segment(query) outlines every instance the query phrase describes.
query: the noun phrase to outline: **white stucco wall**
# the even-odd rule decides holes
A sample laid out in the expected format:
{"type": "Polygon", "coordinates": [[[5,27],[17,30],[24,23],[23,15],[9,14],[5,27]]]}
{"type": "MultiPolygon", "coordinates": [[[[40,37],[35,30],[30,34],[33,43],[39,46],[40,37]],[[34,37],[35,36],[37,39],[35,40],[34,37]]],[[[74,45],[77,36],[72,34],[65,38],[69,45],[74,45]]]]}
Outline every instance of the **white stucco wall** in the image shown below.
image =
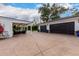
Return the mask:
{"type": "Polygon", "coordinates": [[[79,18],[76,22],[75,20],[75,31],[79,31],[79,18]]]}
{"type": "Polygon", "coordinates": [[[40,24],[38,27],[38,30],[40,30],[40,24]]]}
{"type": "Polygon", "coordinates": [[[5,36],[6,32],[5,34],[6,31],[8,35],[8,37],[12,37],[13,36],[12,25],[11,21],[6,18],[0,18],[1,23],[4,28],[4,32],[3,32],[5,36]]]}
{"type": "Polygon", "coordinates": [[[4,28],[4,35],[6,31],[8,33],[8,37],[12,37],[13,35],[13,31],[12,24],[15,23],[22,23],[27,24],[29,22],[21,21],[17,20],[8,18],[2,17],[0,17],[0,22],[4,28]]]}
{"type": "Polygon", "coordinates": [[[47,30],[50,30],[50,25],[48,23],[46,26],[47,30]]]}
{"type": "Polygon", "coordinates": [[[75,25],[75,27],[74,30],[76,30],[74,31],[75,32],[75,31],[79,31],[79,17],[69,18],[68,19],[57,20],[58,21],[48,22],[48,23],[42,23],[42,24],[39,24],[40,27],[41,25],[46,25],[47,26],[47,30],[50,30],[49,26],[50,24],[58,24],[58,23],[74,22],[75,23],[74,25],[75,25]],[[49,25],[48,24],[49,24],[49,25]]]}

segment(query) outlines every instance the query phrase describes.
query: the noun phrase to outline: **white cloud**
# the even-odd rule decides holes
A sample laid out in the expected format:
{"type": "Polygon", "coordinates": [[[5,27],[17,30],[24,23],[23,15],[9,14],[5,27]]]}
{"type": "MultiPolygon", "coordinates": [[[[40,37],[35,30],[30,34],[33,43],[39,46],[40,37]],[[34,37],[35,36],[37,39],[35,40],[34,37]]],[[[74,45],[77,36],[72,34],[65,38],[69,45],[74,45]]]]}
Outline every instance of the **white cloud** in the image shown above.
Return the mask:
{"type": "Polygon", "coordinates": [[[38,11],[37,9],[27,9],[29,8],[26,9],[18,8],[11,6],[5,6],[4,4],[0,4],[0,16],[12,17],[13,18],[24,19],[30,21],[31,20],[32,22],[31,18],[37,16],[38,14],[39,16],[38,11]]]}
{"type": "Polygon", "coordinates": [[[74,7],[69,3],[63,3],[59,5],[62,6],[66,8],[67,10],[67,8],[72,9],[74,7]]]}
{"type": "MultiPolygon", "coordinates": [[[[0,16],[4,16],[9,17],[20,19],[31,21],[35,19],[33,19],[34,17],[39,20],[40,18],[39,19],[40,14],[38,12],[38,8],[42,6],[42,4],[38,4],[36,5],[36,9],[28,9],[27,7],[27,9],[12,7],[14,6],[7,6],[3,4],[0,4],[0,16]]],[[[72,8],[72,5],[67,3],[63,4],[65,3],[59,5],[66,7],[64,8],[72,8]]],[[[50,5],[52,6],[51,2],[50,5]]]]}
{"type": "Polygon", "coordinates": [[[37,4],[36,7],[37,8],[41,7],[43,5],[41,4],[37,4]]]}

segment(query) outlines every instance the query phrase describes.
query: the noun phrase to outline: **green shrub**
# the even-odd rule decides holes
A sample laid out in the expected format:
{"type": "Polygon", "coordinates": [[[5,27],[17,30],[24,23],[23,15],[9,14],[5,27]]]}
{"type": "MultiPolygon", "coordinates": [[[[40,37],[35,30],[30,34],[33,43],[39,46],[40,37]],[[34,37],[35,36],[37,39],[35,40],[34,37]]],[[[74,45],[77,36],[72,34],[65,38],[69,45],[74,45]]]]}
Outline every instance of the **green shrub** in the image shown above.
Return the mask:
{"type": "Polygon", "coordinates": [[[32,26],[32,31],[37,31],[38,30],[38,26],[32,26]]]}

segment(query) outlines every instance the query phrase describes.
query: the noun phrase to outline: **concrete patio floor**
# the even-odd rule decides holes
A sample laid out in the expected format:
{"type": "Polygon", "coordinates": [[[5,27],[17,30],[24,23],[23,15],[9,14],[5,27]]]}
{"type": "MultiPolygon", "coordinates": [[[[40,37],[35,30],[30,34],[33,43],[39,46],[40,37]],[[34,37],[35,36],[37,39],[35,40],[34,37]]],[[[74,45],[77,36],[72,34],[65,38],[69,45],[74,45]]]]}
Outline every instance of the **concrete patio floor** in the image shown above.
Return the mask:
{"type": "Polygon", "coordinates": [[[71,55],[75,56],[78,55],[79,57],[79,38],[74,36],[61,34],[53,34],[47,33],[33,32],[27,32],[27,34],[16,35],[15,37],[3,40],[0,40],[0,55],[9,56],[13,56],[11,55],[16,56],[73,56],[71,55]]]}

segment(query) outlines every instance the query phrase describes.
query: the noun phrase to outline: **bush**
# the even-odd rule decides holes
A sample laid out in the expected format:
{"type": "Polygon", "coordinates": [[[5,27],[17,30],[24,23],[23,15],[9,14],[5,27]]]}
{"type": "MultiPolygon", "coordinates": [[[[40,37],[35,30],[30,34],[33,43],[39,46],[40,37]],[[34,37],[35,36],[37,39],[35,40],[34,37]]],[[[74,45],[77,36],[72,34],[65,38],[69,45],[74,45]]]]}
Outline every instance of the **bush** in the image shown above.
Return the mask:
{"type": "Polygon", "coordinates": [[[38,26],[32,26],[32,31],[38,31],[38,26]]]}
{"type": "Polygon", "coordinates": [[[31,30],[31,26],[28,26],[28,30],[31,30]]]}
{"type": "Polygon", "coordinates": [[[15,34],[26,33],[27,28],[24,26],[20,26],[22,27],[14,25],[13,26],[13,34],[15,34]]]}

